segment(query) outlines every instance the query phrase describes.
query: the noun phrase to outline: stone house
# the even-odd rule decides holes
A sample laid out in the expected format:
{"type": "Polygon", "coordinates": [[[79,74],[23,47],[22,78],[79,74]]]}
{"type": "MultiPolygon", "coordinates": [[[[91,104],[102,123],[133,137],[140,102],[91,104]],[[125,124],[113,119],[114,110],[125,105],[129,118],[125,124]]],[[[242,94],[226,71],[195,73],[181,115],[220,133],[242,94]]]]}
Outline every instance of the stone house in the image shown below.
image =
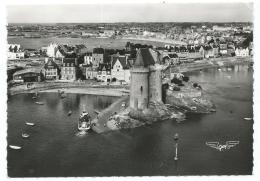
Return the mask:
{"type": "Polygon", "coordinates": [[[104,53],[105,53],[103,48],[95,48],[93,49],[92,58],[92,62],[93,68],[97,68],[100,66],[98,65],[104,63],[104,53]]]}
{"type": "Polygon", "coordinates": [[[99,63],[98,71],[97,76],[97,80],[99,81],[106,82],[110,82],[111,80],[111,65],[109,64],[99,63]]]}
{"type": "Polygon", "coordinates": [[[86,79],[97,79],[97,76],[98,72],[97,68],[93,68],[89,66],[90,67],[86,67],[85,73],[86,71],[86,79]]]}
{"type": "Polygon", "coordinates": [[[111,74],[112,80],[115,79],[115,80],[124,81],[129,83],[130,81],[130,65],[131,67],[129,60],[128,62],[127,56],[116,55],[112,55],[111,58],[111,65],[112,69],[111,70],[111,74]]]}
{"type": "Polygon", "coordinates": [[[44,71],[45,79],[48,80],[58,80],[60,75],[60,70],[58,66],[54,61],[54,59],[50,58],[46,58],[45,60],[44,71]]]}
{"type": "Polygon", "coordinates": [[[248,57],[249,55],[249,49],[248,48],[244,48],[238,47],[240,48],[236,48],[235,53],[236,56],[241,57],[248,57]]]}
{"type": "Polygon", "coordinates": [[[77,79],[77,73],[78,69],[77,60],[76,58],[63,58],[61,69],[61,79],[64,80],[69,80],[73,81],[77,79]]]}

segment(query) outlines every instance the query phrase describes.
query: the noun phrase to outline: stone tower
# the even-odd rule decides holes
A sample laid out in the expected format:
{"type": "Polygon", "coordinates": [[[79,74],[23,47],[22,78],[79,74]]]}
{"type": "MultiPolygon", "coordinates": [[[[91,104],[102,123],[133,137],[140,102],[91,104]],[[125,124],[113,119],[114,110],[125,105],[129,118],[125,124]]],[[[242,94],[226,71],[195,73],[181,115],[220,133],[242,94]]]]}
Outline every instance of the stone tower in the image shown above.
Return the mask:
{"type": "Polygon", "coordinates": [[[160,66],[158,63],[158,56],[157,52],[156,52],[151,49],[146,48],[142,48],[137,51],[137,56],[136,61],[135,61],[131,70],[131,74],[130,97],[130,108],[135,109],[142,110],[149,107],[148,106],[150,101],[161,101],[162,99],[162,92],[161,75],[161,71],[160,66]]]}

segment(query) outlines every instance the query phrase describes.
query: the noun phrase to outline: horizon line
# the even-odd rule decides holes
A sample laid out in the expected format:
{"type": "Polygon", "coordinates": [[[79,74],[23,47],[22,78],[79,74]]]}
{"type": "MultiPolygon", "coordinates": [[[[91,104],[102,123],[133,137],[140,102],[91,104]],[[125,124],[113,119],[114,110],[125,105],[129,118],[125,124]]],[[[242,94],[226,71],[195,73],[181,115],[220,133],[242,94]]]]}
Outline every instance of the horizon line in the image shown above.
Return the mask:
{"type": "Polygon", "coordinates": [[[9,24],[108,24],[125,23],[252,23],[255,21],[164,21],[160,22],[156,21],[149,21],[145,22],[135,21],[128,21],[130,22],[124,21],[126,22],[43,22],[45,23],[37,22],[27,22],[23,23],[19,22],[6,22],[9,24]]]}

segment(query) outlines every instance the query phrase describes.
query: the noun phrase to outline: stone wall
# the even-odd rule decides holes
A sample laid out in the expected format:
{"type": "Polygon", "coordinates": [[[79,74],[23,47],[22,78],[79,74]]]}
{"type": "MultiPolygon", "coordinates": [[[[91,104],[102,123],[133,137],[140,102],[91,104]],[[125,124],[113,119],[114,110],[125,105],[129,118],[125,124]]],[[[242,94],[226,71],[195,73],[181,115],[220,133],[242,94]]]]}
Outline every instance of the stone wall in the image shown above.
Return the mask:
{"type": "Polygon", "coordinates": [[[149,69],[147,68],[133,68],[131,71],[131,76],[130,95],[130,107],[134,109],[142,109],[140,110],[147,108],[147,107],[149,100],[149,96],[148,98],[149,92],[148,81],[149,69]]]}
{"type": "Polygon", "coordinates": [[[156,70],[151,70],[149,78],[149,101],[158,101],[158,102],[162,101],[162,87],[161,70],[159,69],[154,69],[156,70]]]}

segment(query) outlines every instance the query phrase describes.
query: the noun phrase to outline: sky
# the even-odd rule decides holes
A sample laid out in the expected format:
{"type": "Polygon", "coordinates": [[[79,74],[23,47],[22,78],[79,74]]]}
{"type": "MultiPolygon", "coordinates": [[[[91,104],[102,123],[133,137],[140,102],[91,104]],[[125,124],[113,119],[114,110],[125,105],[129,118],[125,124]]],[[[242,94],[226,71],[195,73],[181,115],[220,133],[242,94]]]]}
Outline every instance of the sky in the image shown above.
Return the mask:
{"type": "Polygon", "coordinates": [[[120,4],[106,4],[100,3],[98,4],[94,4],[54,5],[17,5],[7,6],[7,19],[8,23],[91,23],[110,22],[108,23],[117,22],[244,22],[253,21],[253,3],[193,3],[195,4],[187,3],[166,3],[120,4]]]}

